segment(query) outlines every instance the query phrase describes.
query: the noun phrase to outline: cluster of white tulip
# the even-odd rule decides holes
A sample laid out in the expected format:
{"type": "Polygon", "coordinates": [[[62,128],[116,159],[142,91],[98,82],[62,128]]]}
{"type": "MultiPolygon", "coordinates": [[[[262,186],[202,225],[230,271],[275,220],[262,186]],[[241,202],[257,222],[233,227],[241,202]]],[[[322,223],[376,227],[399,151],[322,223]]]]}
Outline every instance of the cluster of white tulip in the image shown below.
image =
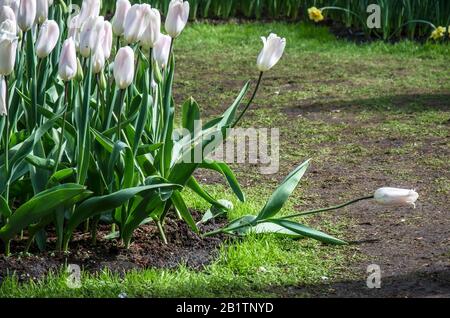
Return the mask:
{"type": "Polygon", "coordinates": [[[41,59],[47,57],[55,47],[59,38],[60,31],[57,23],[51,20],[47,20],[49,7],[53,4],[53,0],[0,0],[0,116],[7,115],[8,107],[6,98],[7,92],[7,82],[5,78],[13,72],[16,60],[18,41],[18,34],[21,30],[24,34],[34,27],[34,25],[40,25],[39,32],[36,43],[36,55],[41,59]]]}

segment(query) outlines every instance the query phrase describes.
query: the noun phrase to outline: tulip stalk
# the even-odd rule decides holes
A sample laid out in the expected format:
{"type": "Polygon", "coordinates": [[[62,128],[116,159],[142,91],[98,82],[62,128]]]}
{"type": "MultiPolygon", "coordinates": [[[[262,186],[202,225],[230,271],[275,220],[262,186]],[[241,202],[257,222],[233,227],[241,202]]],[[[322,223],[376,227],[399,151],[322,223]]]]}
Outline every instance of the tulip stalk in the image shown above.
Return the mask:
{"type": "Polygon", "coordinates": [[[246,106],[232,126],[233,129],[239,122],[245,114],[251,105],[259,89],[260,85],[261,84],[264,72],[260,72],[258,80],[254,91],[246,106]]]}
{"type": "Polygon", "coordinates": [[[122,126],[121,128],[122,122],[122,115],[123,107],[125,100],[125,95],[126,89],[120,89],[120,91],[119,96],[120,94],[119,101],[119,111],[117,117],[117,126],[116,141],[120,141],[121,139],[121,134],[122,126]]]}
{"type": "MultiPolygon", "coordinates": [[[[6,183],[5,196],[5,200],[9,205],[10,178],[9,159],[9,146],[10,130],[9,115],[8,111],[5,115],[5,161],[6,183]]],[[[8,78],[7,76],[4,77],[5,85],[5,97],[6,109],[9,110],[8,78]]],[[[5,255],[8,256],[10,255],[10,239],[5,244],[5,255]]],[[[8,223],[8,218],[5,219],[6,223],[8,223]]]]}
{"type": "Polygon", "coordinates": [[[356,203],[361,201],[370,200],[374,199],[374,195],[369,195],[371,196],[366,196],[355,199],[352,200],[345,203],[330,207],[303,212],[296,214],[291,215],[284,217],[279,218],[281,219],[289,219],[311,215],[340,209],[345,207],[356,203]]]}
{"type": "MultiPolygon", "coordinates": [[[[369,195],[371,196],[366,196],[352,200],[342,204],[326,208],[318,209],[304,212],[283,217],[277,218],[280,220],[287,220],[295,218],[300,217],[321,213],[329,211],[337,210],[356,203],[362,201],[374,199],[374,195],[369,195]]],[[[244,223],[231,229],[234,231],[248,227],[253,227],[259,224],[267,223],[268,219],[258,220],[256,219],[254,222],[244,223]]],[[[220,229],[203,234],[203,237],[209,237],[220,234],[226,232],[226,228],[224,229],[220,229]]]]}
{"type": "Polygon", "coordinates": [[[65,131],[66,122],[67,116],[67,112],[69,105],[68,99],[69,91],[69,82],[65,82],[64,99],[64,104],[66,108],[64,111],[63,117],[63,121],[61,131],[60,138],[58,146],[57,154],[57,158],[53,172],[54,175],[58,170],[58,167],[61,161],[62,157],[62,149],[65,131]]]}

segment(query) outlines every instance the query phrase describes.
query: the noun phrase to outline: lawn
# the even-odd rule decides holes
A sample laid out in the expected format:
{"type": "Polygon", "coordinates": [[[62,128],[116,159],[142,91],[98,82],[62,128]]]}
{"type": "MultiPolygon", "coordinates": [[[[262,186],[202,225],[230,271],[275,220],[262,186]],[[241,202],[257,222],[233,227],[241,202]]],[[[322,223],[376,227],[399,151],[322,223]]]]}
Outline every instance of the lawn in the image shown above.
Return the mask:
{"type": "MultiPolygon", "coordinates": [[[[392,186],[417,189],[421,196],[417,210],[375,207],[367,202],[331,214],[308,218],[303,221],[353,243],[343,247],[331,247],[308,240],[295,241],[274,236],[255,237],[224,242],[215,260],[203,269],[193,269],[183,265],[176,269],[149,269],[120,275],[106,272],[95,275],[84,273],[81,289],[67,288],[65,273],[55,273],[43,280],[20,284],[14,278],[6,279],[0,287],[0,297],[134,297],[298,297],[381,293],[398,296],[407,295],[414,289],[397,291],[407,280],[421,284],[420,277],[433,277],[425,293],[450,293],[444,286],[448,277],[449,253],[450,206],[448,199],[450,192],[450,45],[418,44],[414,42],[356,44],[337,39],[326,28],[308,24],[267,23],[219,24],[196,23],[190,25],[176,43],[177,72],[174,91],[178,106],[189,96],[194,97],[207,117],[223,112],[247,79],[257,80],[255,61],[261,47],[260,36],[273,32],[287,38],[287,49],[281,62],[265,76],[262,88],[243,123],[245,127],[279,128],[281,133],[280,158],[280,172],[274,175],[261,175],[257,165],[233,165],[248,198],[245,204],[237,202],[229,191],[211,175],[203,171],[200,176],[208,185],[210,192],[235,204],[230,220],[246,214],[256,214],[264,204],[266,199],[287,173],[304,160],[312,158],[312,166],[283,213],[291,213],[338,203],[355,197],[370,194],[380,186],[392,186]],[[366,267],[371,264],[379,264],[388,280],[388,287],[382,291],[365,290],[366,267]]],[[[209,207],[187,194],[183,194],[191,207],[204,211],[209,207]]]]}

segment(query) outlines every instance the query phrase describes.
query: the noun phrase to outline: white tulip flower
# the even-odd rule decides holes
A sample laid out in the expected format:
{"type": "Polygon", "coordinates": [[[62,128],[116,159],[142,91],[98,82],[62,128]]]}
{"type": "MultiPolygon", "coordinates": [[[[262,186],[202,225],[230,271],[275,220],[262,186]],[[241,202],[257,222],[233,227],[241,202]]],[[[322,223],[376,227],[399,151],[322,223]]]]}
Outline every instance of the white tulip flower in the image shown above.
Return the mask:
{"type": "Polygon", "coordinates": [[[9,20],[16,21],[16,16],[14,12],[11,8],[12,7],[7,6],[3,5],[5,6],[0,6],[0,23],[4,22],[5,20],[9,20]]]}
{"type": "Polygon", "coordinates": [[[153,58],[157,63],[160,69],[162,69],[166,67],[169,59],[170,51],[170,50],[172,39],[170,36],[161,34],[158,41],[156,42],[152,52],[153,56],[153,58]]]}
{"type": "Polygon", "coordinates": [[[116,5],[116,9],[115,14],[112,21],[112,26],[114,34],[119,37],[123,35],[124,31],[125,20],[128,12],[130,10],[131,6],[130,2],[127,0],[117,0],[116,5]]]}
{"type": "Polygon", "coordinates": [[[52,52],[56,45],[58,41],[60,33],[59,26],[55,21],[51,20],[47,20],[41,26],[36,44],[36,53],[39,58],[44,58],[48,56],[52,52]]]}
{"type": "Polygon", "coordinates": [[[65,81],[69,81],[75,78],[77,74],[77,66],[78,68],[77,60],[75,43],[72,38],[68,38],[63,44],[60,57],[59,64],[58,73],[61,79],[65,81]]]}
{"type": "Polygon", "coordinates": [[[31,29],[35,23],[37,6],[36,0],[21,0],[19,5],[17,18],[17,22],[20,28],[23,32],[25,32],[31,29]]]}
{"type": "Polygon", "coordinates": [[[271,33],[268,38],[263,37],[261,38],[264,44],[264,46],[257,59],[257,67],[259,71],[264,72],[269,70],[276,65],[281,58],[284,52],[286,45],[286,39],[279,37],[275,34],[271,33]]]}
{"type": "Polygon", "coordinates": [[[80,32],[80,37],[79,50],[81,55],[86,58],[92,55],[98,45],[100,45],[99,41],[101,37],[100,33],[104,31],[104,18],[99,16],[100,17],[90,17],[83,25],[80,32]]]}
{"type": "Polygon", "coordinates": [[[167,17],[165,23],[165,28],[167,33],[173,38],[175,38],[179,36],[185,27],[187,23],[189,17],[189,13],[190,7],[188,1],[176,0],[172,0],[169,5],[167,17]]]}
{"type": "Polygon", "coordinates": [[[151,8],[147,13],[146,11],[145,22],[145,28],[140,37],[139,40],[142,46],[146,49],[153,48],[155,44],[159,39],[161,27],[161,17],[160,13],[157,9],[151,8]]]}
{"type": "Polygon", "coordinates": [[[119,88],[123,90],[127,88],[132,84],[134,77],[135,66],[134,61],[134,51],[128,46],[119,49],[114,62],[114,76],[116,83],[119,88]]]}
{"type": "Polygon", "coordinates": [[[36,21],[38,24],[42,24],[43,23],[47,20],[48,17],[49,5],[50,7],[49,0],[36,0],[36,5],[37,3],[36,10],[36,21]]]}
{"type": "Polygon", "coordinates": [[[0,24],[0,75],[7,76],[11,74],[13,70],[15,65],[17,48],[18,43],[16,22],[11,20],[6,20],[0,24]]]}
{"type": "Polygon", "coordinates": [[[89,18],[94,18],[99,17],[100,13],[101,5],[101,1],[99,0],[83,0],[78,20],[78,26],[81,28],[84,23],[88,21],[89,18]]]}
{"type": "Polygon", "coordinates": [[[378,189],[375,193],[374,196],[376,202],[382,205],[391,206],[414,206],[419,197],[419,195],[416,191],[412,190],[393,188],[386,187],[378,189]]]}
{"type": "Polygon", "coordinates": [[[138,41],[141,35],[144,30],[145,14],[144,12],[145,8],[144,6],[139,4],[134,4],[129,10],[126,16],[124,27],[124,38],[127,43],[134,43],[138,41]]]}

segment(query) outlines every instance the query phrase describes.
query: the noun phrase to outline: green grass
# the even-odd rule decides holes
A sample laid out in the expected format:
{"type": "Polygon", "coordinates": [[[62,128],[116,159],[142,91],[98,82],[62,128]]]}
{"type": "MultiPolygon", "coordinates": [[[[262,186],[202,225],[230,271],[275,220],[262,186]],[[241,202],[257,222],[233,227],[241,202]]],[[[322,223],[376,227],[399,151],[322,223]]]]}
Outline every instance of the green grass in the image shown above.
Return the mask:
{"type": "MultiPolygon", "coordinates": [[[[248,166],[234,166],[248,198],[248,204],[238,203],[223,185],[212,185],[207,188],[217,197],[232,200],[236,207],[229,217],[233,219],[246,214],[256,214],[281,179],[303,160],[312,157],[315,174],[308,173],[283,213],[291,213],[308,208],[324,206],[369,193],[378,185],[381,174],[392,184],[419,185],[422,194],[432,197],[437,206],[448,197],[449,179],[442,175],[436,179],[435,175],[450,169],[448,158],[448,136],[450,81],[448,70],[450,45],[420,44],[407,41],[392,45],[379,42],[361,45],[335,39],[325,28],[303,24],[269,23],[227,24],[214,26],[202,23],[191,25],[176,42],[177,68],[175,95],[178,104],[190,96],[194,96],[207,116],[220,113],[231,101],[246,79],[257,77],[255,62],[261,46],[259,36],[274,32],[287,38],[288,46],[282,61],[265,77],[263,87],[244,122],[247,127],[278,127],[281,131],[281,172],[274,176],[262,176],[257,168],[248,166]]],[[[195,271],[182,266],[175,270],[149,270],[129,273],[123,277],[106,272],[94,277],[84,273],[82,289],[67,288],[65,274],[57,273],[42,281],[18,285],[16,279],[7,279],[0,288],[0,297],[118,297],[122,292],[131,297],[180,297],[309,296],[295,292],[295,287],[321,283],[326,276],[332,281],[352,278],[354,272],[346,267],[365,256],[350,247],[328,247],[309,240],[294,241],[273,236],[265,236],[230,242],[221,248],[218,259],[202,271],[195,271]]],[[[351,208],[336,214],[304,220],[343,239],[352,239],[351,208]]],[[[185,195],[190,207],[204,211],[209,207],[192,196],[185,195]]]]}

